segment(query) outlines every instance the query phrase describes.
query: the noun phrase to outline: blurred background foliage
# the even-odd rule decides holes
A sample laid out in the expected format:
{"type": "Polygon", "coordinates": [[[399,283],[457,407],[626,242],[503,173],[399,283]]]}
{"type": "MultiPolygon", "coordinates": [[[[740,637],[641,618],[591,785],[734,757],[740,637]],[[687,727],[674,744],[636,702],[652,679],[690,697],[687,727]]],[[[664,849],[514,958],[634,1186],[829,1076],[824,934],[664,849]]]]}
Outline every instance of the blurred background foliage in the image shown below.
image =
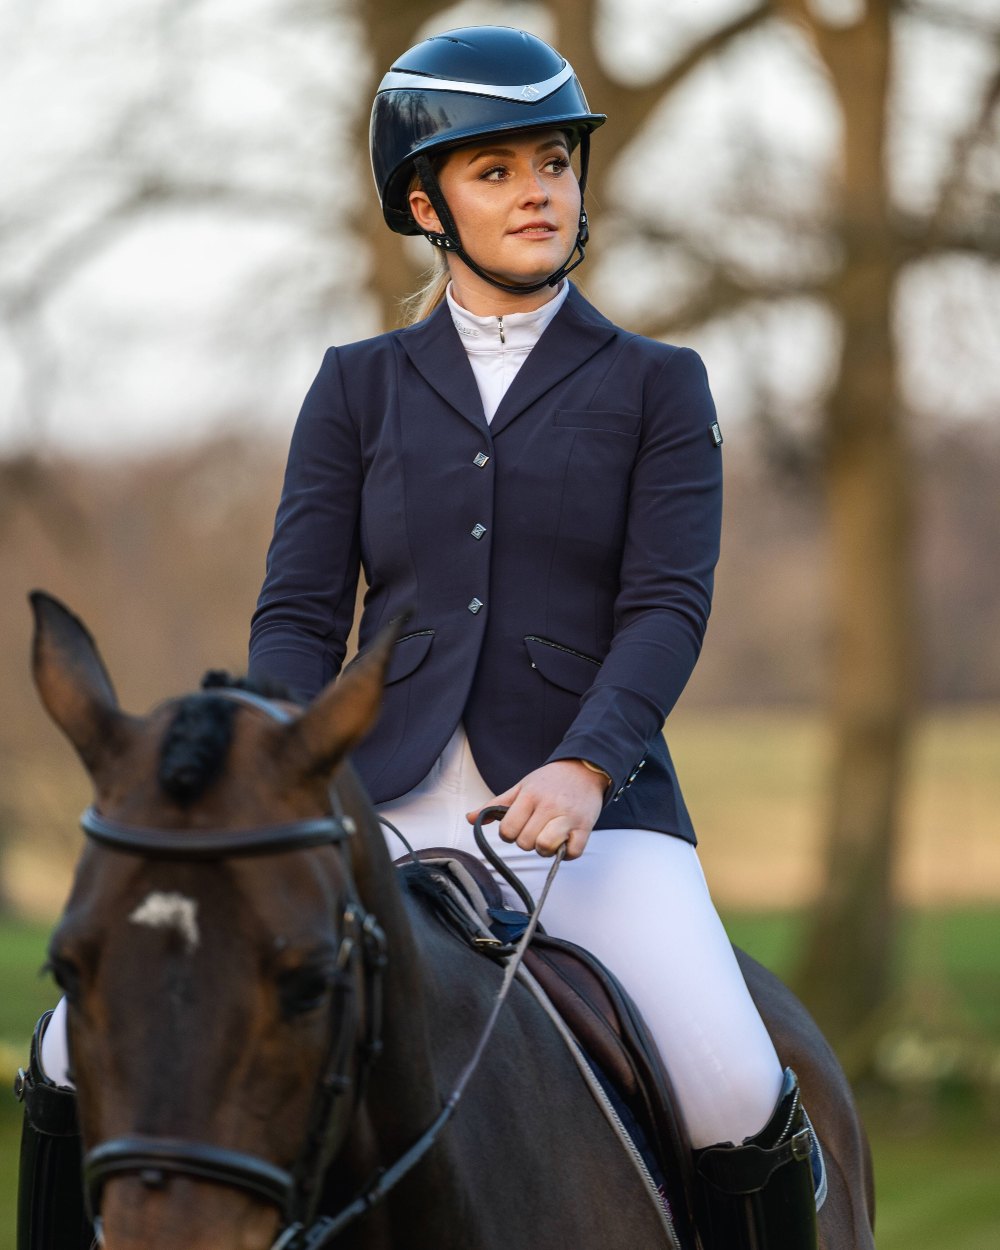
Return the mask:
{"type": "MultiPolygon", "coordinates": [[[[99,0],[4,0],[0,7],[0,146],[6,175],[0,215],[0,652],[0,894],[16,953],[26,918],[50,919],[67,890],[85,781],[36,706],[27,674],[27,589],[38,584],[65,598],[94,628],[127,706],[138,710],[219,665],[241,670],[291,423],[324,347],[396,324],[399,299],[416,284],[429,249],[383,228],[366,166],[365,133],[372,90],[394,55],[428,32],[482,20],[527,27],[556,43],[577,68],[592,106],[610,117],[595,139],[589,204],[594,241],[578,280],[585,293],[622,325],[696,347],[707,361],[726,437],[725,548],[703,661],[668,726],[714,890],[735,934],[793,981],[829,1033],[867,1100],[890,1196],[888,1247],[1000,1245],[1000,1210],[984,1199],[972,1146],[995,1132],[1000,1086],[1000,924],[1000,507],[1000,15],[993,0],[594,0],[439,5],[421,0],[99,0]],[[933,1214],[911,1199],[943,1165],[931,1139],[941,1135],[959,1166],[933,1214]],[[978,1212],[964,1241],[956,1213],[978,1212]]],[[[4,1022],[0,1042],[22,1047],[28,1005],[4,1022]]]]}

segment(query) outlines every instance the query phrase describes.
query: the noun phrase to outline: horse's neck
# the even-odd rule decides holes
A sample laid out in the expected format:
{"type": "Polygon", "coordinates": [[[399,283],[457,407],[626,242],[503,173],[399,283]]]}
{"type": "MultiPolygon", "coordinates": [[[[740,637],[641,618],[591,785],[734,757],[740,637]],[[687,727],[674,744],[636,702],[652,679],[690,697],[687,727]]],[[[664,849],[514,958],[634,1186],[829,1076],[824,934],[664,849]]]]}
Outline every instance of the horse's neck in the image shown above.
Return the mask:
{"type": "Polygon", "coordinates": [[[386,935],[388,958],[383,977],[383,1053],[379,1059],[369,1087],[375,1097],[389,1085],[396,1087],[389,1096],[394,1099],[402,1137],[412,1121],[420,1123],[435,1115],[440,1108],[434,1084],[425,973],[408,912],[380,826],[355,776],[344,776],[339,787],[344,804],[359,826],[352,852],[352,864],[357,890],[364,905],[374,916],[386,935]]]}

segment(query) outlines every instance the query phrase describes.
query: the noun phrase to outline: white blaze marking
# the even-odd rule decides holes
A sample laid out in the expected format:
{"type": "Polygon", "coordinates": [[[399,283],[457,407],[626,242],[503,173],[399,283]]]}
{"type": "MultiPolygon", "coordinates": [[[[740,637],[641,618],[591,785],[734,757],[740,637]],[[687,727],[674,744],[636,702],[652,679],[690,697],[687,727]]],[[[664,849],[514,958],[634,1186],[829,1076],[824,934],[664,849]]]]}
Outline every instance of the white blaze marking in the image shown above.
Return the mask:
{"type": "Polygon", "coordinates": [[[132,923],[153,928],[173,928],[184,938],[189,953],[194,951],[200,944],[200,933],[197,921],[197,901],[180,894],[155,891],[149,894],[145,900],[130,914],[129,919],[132,923]]]}

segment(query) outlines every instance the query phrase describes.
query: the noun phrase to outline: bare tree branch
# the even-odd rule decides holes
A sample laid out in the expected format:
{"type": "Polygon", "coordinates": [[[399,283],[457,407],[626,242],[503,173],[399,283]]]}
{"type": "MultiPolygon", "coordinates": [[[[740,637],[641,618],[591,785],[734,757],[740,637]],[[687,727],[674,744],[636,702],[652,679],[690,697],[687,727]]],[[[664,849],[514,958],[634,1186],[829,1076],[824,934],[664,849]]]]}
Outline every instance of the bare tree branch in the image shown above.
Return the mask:
{"type": "Polygon", "coordinates": [[[700,285],[694,296],[675,309],[644,320],[635,327],[646,336],[666,340],[691,331],[714,319],[728,317],[741,310],[756,304],[800,297],[816,298],[822,295],[822,287],[814,282],[795,282],[763,284],[750,284],[742,281],[730,271],[716,267],[700,285]]]}
{"type": "Polygon", "coordinates": [[[4,295],[0,292],[0,304],[9,318],[24,317],[82,267],[119,238],[124,228],[144,211],[182,206],[223,205],[229,213],[258,215],[264,213],[287,218],[294,215],[309,220],[311,210],[308,202],[293,194],[267,193],[238,186],[230,182],[209,180],[180,182],[154,176],[142,180],[94,218],[57,243],[22,282],[4,295]]]}
{"type": "Polygon", "coordinates": [[[1000,261],[1000,203],[994,203],[991,213],[985,215],[982,221],[944,224],[931,231],[922,231],[919,240],[915,242],[911,255],[912,259],[924,259],[930,255],[948,253],[968,253],[994,263],[1000,261]]]}
{"type": "MultiPolygon", "coordinates": [[[[934,235],[953,214],[960,195],[965,186],[970,158],[979,143],[988,137],[1000,99],[1000,58],[985,85],[979,103],[978,114],[967,128],[956,136],[940,189],[938,201],[928,223],[928,235],[934,235]]],[[[1000,37],[997,42],[1000,51],[1000,37]]]]}
{"type": "Polygon", "coordinates": [[[610,75],[599,58],[595,35],[599,0],[551,0],[548,6],[555,17],[558,29],[557,45],[564,49],[582,81],[586,83],[591,104],[600,109],[613,103],[613,116],[608,126],[627,141],[634,137],[650,115],[669,93],[736,39],[774,15],[773,0],[762,0],[747,11],[713,29],[690,47],[654,79],[644,84],[623,83],[610,75]]]}

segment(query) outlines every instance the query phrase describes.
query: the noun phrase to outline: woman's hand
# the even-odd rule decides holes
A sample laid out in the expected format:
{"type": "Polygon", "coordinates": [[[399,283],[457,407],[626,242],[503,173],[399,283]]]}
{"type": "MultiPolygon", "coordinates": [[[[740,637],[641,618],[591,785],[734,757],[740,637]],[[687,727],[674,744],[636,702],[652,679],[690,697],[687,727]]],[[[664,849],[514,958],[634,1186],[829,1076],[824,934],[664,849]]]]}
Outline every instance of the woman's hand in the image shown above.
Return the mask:
{"type": "MultiPolygon", "coordinates": [[[[585,765],[581,760],[554,761],[530,773],[514,786],[491,801],[490,806],[507,806],[509,810],[500,822],[499,831],[501,838],[527,851],[532,850],[543,856],[553,856],[563,843],[567,844],[566,859],[575,859],[583,853],[593,827],[602,809],[608,778],[601,772],[585,765]]],[[[473,824],[479,813],[474,810],[466,817],[473,824]]]]}

